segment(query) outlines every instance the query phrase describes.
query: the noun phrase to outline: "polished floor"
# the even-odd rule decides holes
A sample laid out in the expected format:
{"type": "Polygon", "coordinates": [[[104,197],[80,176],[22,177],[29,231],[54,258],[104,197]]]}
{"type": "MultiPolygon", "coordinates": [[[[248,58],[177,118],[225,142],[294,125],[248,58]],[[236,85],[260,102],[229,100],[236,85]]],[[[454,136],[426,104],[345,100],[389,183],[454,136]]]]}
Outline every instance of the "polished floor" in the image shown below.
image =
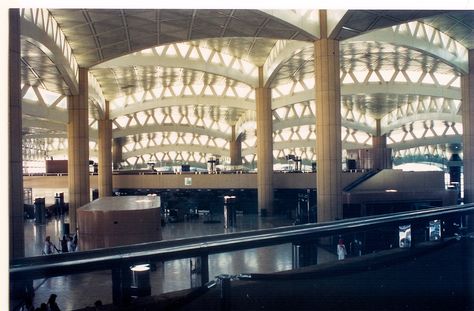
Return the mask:
{"type": "MultiPolygon", "coordinates": [[[[104,304],[112,303],[111,280],[111,271],[101,271],[99,272],[73,275],[35,280],[34,285],[36,292],[34,299],[34,306],[38,307],[42,302],[46,302],[51,293],[57,294],[57,302],[62,310],[72,310],[93,305],[95,301],[100,299],[104,304]]],[[[211,279],[217,275],[259,272],[272,272],[292,269],[292,247],[290,243],[276,246],[218,254],[209,256],[209,270],[211,279]]],[[[235,232],[291,225],[292,220],[282,217],[259,217],[255,215],[238,215],[236,225],[231,229],[224,229],[222,215],[216,215],[214,219],[222,221],[214,223],[203,223],[203,218],[177,223],[168,223],[162,228],[163,240],[209,235],[230,232],[235,232]]],[[[190,268],[190,259],[185,259],[156,263],[156,270],[152,271],[150,276],[153,295],[190,288],[194,279],[191,275],[190,268]]],[[[32,221],[25,221],[25,252],[26,256],[37,256],[41,255],[44,239],[47,235],[51,236],[51,240],[59,247],[59,239],[63,233],[63,223],[67,218],[50,219],[46,225],[37,225],[32,221]]],[[[336,260],[335,251],[334,253],[321,249],[318,253],[318,259],[326,261],[336,260]]]]}

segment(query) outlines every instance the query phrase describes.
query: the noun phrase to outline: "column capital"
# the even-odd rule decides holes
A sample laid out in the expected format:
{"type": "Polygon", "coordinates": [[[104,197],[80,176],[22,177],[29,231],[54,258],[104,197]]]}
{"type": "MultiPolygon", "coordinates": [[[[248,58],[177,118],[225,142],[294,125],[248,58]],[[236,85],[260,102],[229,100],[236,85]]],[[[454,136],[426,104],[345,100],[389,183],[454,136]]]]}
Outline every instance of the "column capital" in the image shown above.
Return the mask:
{"type": "Polygon", "coordinates": [[[263,88],[264,86],[264,79],[263,66],[259,66],[258,69],[258,88],[263,88]]]}
{"type": "Polygon", "coordinates": [[[327,39],[328,35],[327,18],[327,10],[323,9],[321,9],[320,11],[319,9],[319,14],[320,32],[320,38],[323,39],[327,39]]]}

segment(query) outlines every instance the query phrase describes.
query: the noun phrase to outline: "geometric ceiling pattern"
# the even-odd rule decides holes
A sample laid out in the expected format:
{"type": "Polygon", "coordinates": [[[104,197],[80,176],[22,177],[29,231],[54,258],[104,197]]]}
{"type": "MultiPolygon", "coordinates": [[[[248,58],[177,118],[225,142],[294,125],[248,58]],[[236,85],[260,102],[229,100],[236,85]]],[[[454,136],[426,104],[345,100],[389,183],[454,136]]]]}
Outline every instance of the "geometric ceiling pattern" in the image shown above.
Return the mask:
{"type": "MultiPolygon", "coordinates": [[[[287,155],[294,154],[308,164],[315,161],[316,131],[314,61],[313,42],[319,37],[314,11],[283,11],[278,14],[256,10],[76,10],[22,9],[22,58],[23,156],[27,166],[46,157],[67,158],[67,95],[77,94],[77,75],[79,66],[89,68],[90,100],[89,118],[90,158],[97,161],[98,120],[102,115],[107,100],[113,125],[113,137],[122,140],[123,167],[140,168],[151,162],[162,165],[187,164],[205,167],[210,157],[219,157],[224,164],[230,163],[229,152],[232,127],[242,136],[242,164],[248,168],[256,168],[256,153],[255,88],[258,84],[258,67],[262,67],[265,86],[271,87],[273,123],[273,163],[284,162],[287,155]],[[302,17],[307,18],[304,23],[294,23],[302,17]]],[[[331,35],[340,39],[341,117],[342,124],[341,137],[343,149],[369,148],[377,131],[377,122],[395,157],[422,155],[431,152],[439,156],[449,157],[447,145],[462,142],[461,99],[460,78],[467,70],[467,50],[473,48],[472,23],[465,22],[474,17],[474,12],[421,11],[417,14],[398,12],[396,18],[383,10],[375,14],[364,11],[346,11],[340,18],[343,23],[333,28],[331,35]],[[357,25],[357,16],[370,16],[374,18],[371,26],[361,19],[357,25]]]]}

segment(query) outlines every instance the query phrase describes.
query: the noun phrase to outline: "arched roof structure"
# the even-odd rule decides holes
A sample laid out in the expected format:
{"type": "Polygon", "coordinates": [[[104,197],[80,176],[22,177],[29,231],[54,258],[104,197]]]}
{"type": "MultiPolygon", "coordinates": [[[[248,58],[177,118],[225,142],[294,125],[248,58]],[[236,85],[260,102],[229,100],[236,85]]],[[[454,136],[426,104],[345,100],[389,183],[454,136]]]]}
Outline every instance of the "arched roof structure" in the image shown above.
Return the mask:
{"type": "MultiPolygon", "coordinates": [[[[254,167],[256,149],[255,124],[255,88],[258,83],[258,67],[263,67],[264,84],[272,89],[274,163],[291,153],[310,163],[315,160],[315,91],[313,42],[319,38],[319,10],[195,10],[119,9],[21,9],[23,125],[23,156],[26,161],[42,160],[46,157],[67,157],[67,97],[78,93],[78,68],[89,68],[90,138],[91,158],[97,154],[98,120],[102,117],[108,101],[113,125],[113,137],[123,140],[124,165],[131,167],[144,165],[148,162],[205,164],[209,156],[216,156],[228,162],[232,126],[236,127],[237,135],[243,134],[242,151],[245,166],[254,167]]],[[[468,71],[467,58],[469,49],[474,48],[473,23],[474,11],[396,11],[374,10],[328,10],[329,37],[340,40],[341,106],[343,149],[366,148],[372,145],[371,137],[376,133],[376,120],[380,120],[382,134],[386,134],[388,146],[394,150],[394,156],[415,155],[434,150],[438,155],[447,156],[447,144],[462,142],[460,77],[468,71]]]]}

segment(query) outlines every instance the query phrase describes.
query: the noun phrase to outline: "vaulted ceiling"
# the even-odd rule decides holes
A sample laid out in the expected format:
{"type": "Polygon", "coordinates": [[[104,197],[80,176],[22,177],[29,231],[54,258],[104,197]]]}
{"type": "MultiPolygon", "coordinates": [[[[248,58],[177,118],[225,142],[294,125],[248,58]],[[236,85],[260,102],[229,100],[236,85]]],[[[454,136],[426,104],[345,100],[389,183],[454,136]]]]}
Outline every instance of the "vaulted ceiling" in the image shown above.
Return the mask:
{"type": "MultiPolygon", "coordinates": [[[[274,157],[277,162],[289,153],[300,155],[306,161],[313,161],[315,144],[314,66],[313,43],[320,35],[318,10],[202,10],[110,9],[22,9],[22,75],[24,115],[24,145],[28,147],[24,155],[33,159],[46,155],[65,156],[67,145],[65,132],[66,112],[66,96],[77,92],[77,67],[88,68],[90,75],[91,117],[91,158],[96,154],[97,121],[106,99],[110,104],[114,138],[123,138],[124,165],[141,165],[149,161],[204,163],[210,155],[228,157],[231,125],[246,136],[243,145],[244,162],[249,166],[255,159],[255,93],[258,66],[265,69],[265,84],[272,88],[272,106],[274,118],[274,157]]],[[[344,10],[328,12],[329,36],[340,41],[341,91],[343,134],[343,149],[370,147],[376,119],[380,119],[389,144],[399,156],[407,153],[431,151],[445,157],[448,144],[460,142],[462,133],[460,114],[460,76],[467,71],[467,50],[474,48],[474,11],[415,11],[344,10]]]]}

